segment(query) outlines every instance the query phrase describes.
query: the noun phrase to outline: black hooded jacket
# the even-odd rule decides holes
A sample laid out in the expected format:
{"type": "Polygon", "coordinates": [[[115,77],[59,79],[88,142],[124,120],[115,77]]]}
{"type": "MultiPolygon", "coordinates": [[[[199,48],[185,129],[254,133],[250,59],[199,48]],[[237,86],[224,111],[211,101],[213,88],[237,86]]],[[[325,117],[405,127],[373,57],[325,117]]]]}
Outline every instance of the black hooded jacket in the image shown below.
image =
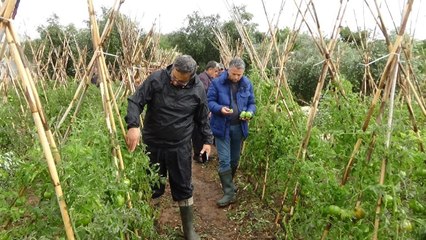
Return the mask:
{"type": "Polygon", "coordinates": [[[202,135],[204,144],[213,144],[213,138],[208,119],[208,109],[206,95],[203,84],[195,74],[191,78],[188,84],[184,87],[176,87],[171,84],[171,71],[172,67],[171,65],[164,69],[160,70],[153,73],[146,79],[133,95],[128,98],[128,105],[127,114],[125,118],[128,128],[139,127],[140,125],[139,117],[143,110],[145,105],[147,106],[142,133],[143,140],[145,144],[157,147],[176,147],[191,140],[191,136],[194,128],[194,124],[198,125],[202,135]]]}

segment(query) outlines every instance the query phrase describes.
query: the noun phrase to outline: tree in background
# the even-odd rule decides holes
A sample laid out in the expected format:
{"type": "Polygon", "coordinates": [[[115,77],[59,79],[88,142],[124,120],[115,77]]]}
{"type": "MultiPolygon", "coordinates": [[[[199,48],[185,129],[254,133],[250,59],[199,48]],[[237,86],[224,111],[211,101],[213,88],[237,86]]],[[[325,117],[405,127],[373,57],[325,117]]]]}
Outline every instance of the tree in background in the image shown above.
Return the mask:
{"type": "Polygon", "coordinates": [[[289,84],[294,95],[296,100],[301,104],[305,105],[305,104],[310,102],[313,95],[314,95],[320,74],[321,68],[321,64],[319,64],[323,59],[318,50],[314,48],[315,44],[310,36],[306,34],[300,34],[297,41],[297,51],[294,51],[294,53],[288,62],[286,70],[288,77],[289,84]]]}
{"type": "MultiPolygon", "coordinates": [[[[88,52],[86,62],[88,63],[93,56],[94,52],[90,27],[90,23],[86,21],[88,27],[81,29],[77,29],[74,24],[70,24],[65,26],[60,24],[60,18],[54,13],[47,21],[47,25],[41,25],[36,29],[41,37],[30,42],[36,51],[42,44],[45,44],[43,55],[43,59],[51,59],[54,66],[56,62],[57,54],[61,55],[64,50],[64,43],[65,39],[69,39],[69,46],[74,56],[77,57],[79,53],[78,54],[76,43],[81,49],[86,48],[88,52]],[[51,51],[53,50],[57,53],[51,51]]],[[[104,52],[105,52],[115,55],[122,55],[122,46],[119,33],[117,28],[113,27],[112,31],[104,46],[104,52]]],[[[100,29],[99,31],[101,35],[109,16],[108,9],[102,7],[102,13],[99,17],[98,25],[100,29]]],[[[67,63],[66,72],[68,76],[74,76],[75,73],[73,59],[70,58],[67,63]]],[[[116,59],[112,56],[107,55],[106,58],[107,64],[113,63],[116,59]]],[[[30,48],[25,48],[25,52],[30,59],[32,59],[33,55],[30,48]]],[[[53,66],[49,64],[49,76],[53,71],[53,66]]],[[[121,14],[120,13],[116,18],[127,17],[121,14]]]]}
{"type": "MultiPolygon", "coordinates": [[[[262,47],[261,44],[265,38],[265,34],[257,30],[258,24],[252,22],[253,16],[255,16],[251,13],[247,12],[245,4],[241,6],[233,6],[233,11],[238,13],[240,22],[244,27],[248,34],[253,44],[259,48],[262,47]]],[[[222,23],[220,27],[220,31],[229,37],[230,43],[236,45],[241,44],[242,40],[237,28],[236,23],[233,19],[222,23]]],[[[246,67],[249,71],[251,63],[251,60],[246,52],[242,57],[246,64],[246,67]]]]}
{"type": "MultiPolygon", "coordinates": [[[[51,59],[53,64],[55,64],[58,57],[62,54],[64,42],[65,39],[78,34],[79,30],[72,24],[64,26],[59,24],[59,17],[54,13],[47,21],[47,25],[42,25],[37,28],[40,38],[29,42],[33,45],[34,51],[37,51],[43,43],[45,46],[43,53],[43,59],[51,59]]],[[[69,76],[74,74],[72,59],[67,64],[66,68],[66,72],[69,76]]],[[[29,59],[33,59],[33,54],[31,48],[27,47],[25,50],[26,55],[29,56],[29,59]]],[[[48,71],[50,76],[54,71],[52,65],[49,65],[48,71]]]]}
{"type": "MultiPolygon", "coordinates": [[[[232,20],[221,21],[220,16],[216,15],[203,16],[197,11],[187,16],[184,26],[172,33],[162,35],[159,48],[168,49],[176,48],[179,52],[192,55],[197,61],[199,65],[199,72],[203,71],[207,62],[211,60],[220,61],[219,51],[216,44],[217,39],[212,30],[218,29],[229,37],[229,44],[241,44],[241,37],[237,29],[236,23],[232,20]]],[[[373,61],[387,55],[388,51],[385,40],[381,39],[372,39],[369,32],[365,30],[352,31],[347,27],[341,27],[339,46],[332,56],[337,63],[340,76],[351,83],[355,92],[360,91],[364,78],[364,56],[368,56],[367,62],[373,62],[369,65],[372,78],[377,82],[383,71],[386,60],[373,61]],[[366,46],[363,51],[362,46],[366,46]]],[[[310,102],[317,84],[321,64],[317,64],[323,59],[315,45],[314,41],[310,35],[301,33],[298,37],[286,69],[287,78],[290,86],[299,102],[310,102]]],[[[30,41],[36,52],[42,44],[46,46],[42,60],[51,59],[55,64],[56,56],[51,52],[54,47],[59,54],[63,49],[64,38],[67,37],[71,40],[70,45],[73,55],[77,57],[76,42],[80,48],[87,48],[87,63],[94,54],[89,22],[86,28],[78,29],[73,25],[64,26],[60,25],[58,16],[53,15],[45,23],[37,28],[41,38],[30,41]]],[[[247,12],[245,6],[235,6],[235,10],[239,16],[240,21],[249,35],[250,39],[257,51],[261,52],[267,50],[267,44],[263,43],[268,34],[257,30],[257,24],[252,22],[253,14],[247,12]]],[[[412,59],[413,69],[421,86],[425,85],[423,80],[426,73],[426,41],[412,40],[407,36],[407,41],[412,41],[412,59]]],[[[105,52],[124,57],[123,48],[117,28],[115,26],[104,47],[105,52]]],[[[285,43],[286,38],[291,32],[290,28],[278,29],[276,36],[278,47],[282,48],[285,43]]],[[[108,10],[103,8],[99,20],[100,31],[101,33],[108,18],[108,10]]],[[[67,76],[75,76],[74,63],[69,58],[66,68],[67,76]]],[[[25,47],[25,52],[29,59],[33,59],[30,47],[25,47]]],[[[113,63],[116,59],[112,56],[106,55],[107,64],[113,63]]],[[[248,56],[242,56],[247,64],[249,70],[251,63],[248,56]]],[[[142,42],[145,32],[141,31],[139,36],[142,42]]],[[[276,54],[272,53],[270,62],[277,58],[276,54]]],[[[50,64],[48,71],[52,73],[54,64],[50,64]]],[[[395,38],[395,33],[390,33],[391,40],[395,38]]],[[[118,18],[128,18],[126,16],[119,14],[118,18]]],[[[137,21],[133,28],[139,29],[137,21]]],[[[273,70],[272,66],[268,65],[269,70],[273,70]]],[[[404,55],[400,60],[405,60],[404,55]]]]}
{"type": "MultiPolygon", "coordinates": [[[[197,11],[187,16],[185,26],[178,30],[169,34],[165,34],[161,42],[161,47],[170,48],[176,47],[178,51],[193,56],[199,65],[199,71],[203,71],[208,61],[213,60],[220,61],[220,54],[216,44],[216,37],[212,29],[217,29],[229,36],[231,45],[241,42],[241,38],[234,21],[232,20],[221,22],[219,15],[202,16],[197,11]]],[[[258,31],[257,28],[257,24],[252,22],[253,14],[247,12],[245,6],[235,6],[234,8],[238,13],[242,24],[250,35],[253,44],[258,45],[263,41],[265,34],[258,31]]],[[[247,63],[249,68],[250,63],[248,57],[242,56],[247,63]]]]}
{"type": "Polygon", "coordinates": [[[186,17],[186,25],[179,30],[165,36],[168,40],[167,44],[163,42],[164,45],[172,46],[176,46],[178,51],[182,52],[182,53],[191,55],[196,60],[199,65],[199,70],[203,70],[208,61],[213,60],[219,61],[219,50],[215,46],[215,36],[213,30],[219,26],[220,15],[202,16],[196,11],[186,17]]]}

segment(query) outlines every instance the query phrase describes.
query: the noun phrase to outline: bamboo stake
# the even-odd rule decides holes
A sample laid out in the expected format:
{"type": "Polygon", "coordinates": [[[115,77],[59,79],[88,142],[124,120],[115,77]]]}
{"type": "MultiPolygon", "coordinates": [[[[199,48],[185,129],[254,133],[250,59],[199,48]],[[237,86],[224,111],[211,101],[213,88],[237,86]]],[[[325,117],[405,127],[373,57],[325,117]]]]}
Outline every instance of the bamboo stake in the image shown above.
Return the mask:
{"type": "Polygon", "coordinates": [[[90,61],[86,71],[83,77],[83,79],[80,83],[70,103],[62,117],[58,123],[56,127],[56,129],[59,129],[65,120],[67,116],[71,110],[75,102],[82,92],[83,91],[84,93],[86,88],[87,90],[87,86],[90,78],[91,78],[90,71],[92,68],[94,64],[97,59],[98,55],[98,53],[95,53],[90,61]]]}
{"type": "MultiPolygon", "coordinates": [[[[388,76],[389,71],[397,64],[395,56],[397,52],[399,52],[400,47],[402,40],[403,32],[405,29],[406,23],[408,20],[409,13],[413,2],[407,2],[407,7],[404,16],[403,21],[401,24],[400,32],[397,37],[392,47],[390,47],[391,51],[383,72],[382,76],[379,83],[379,87],[373,99],[362,127],[362,131],[365,132],[368,126],[375,107],[381,95],[381,89],[383,88],[385,80],[388,76]]],[[[358,138],[357,142],[350,158],[347,166],[342,180],[342,184],[345,184],[346,181],[355,156],[360,146],[360,140],[362,143],[362,138],[358,138]]]]}
{"type": "MultiPolygon", "coordinates": [[[[333,36],[327,47],[323,40],[318,19],[316,13],[313,3],[311,3],[314,12],[310,14],[314,16],[315,21],[317,25],[318,34],[320,35],[320,39],[317,43],[318,48],[324,56],[324,61],[322,69],[315,93],[313,99],[306,126],[307,128],[305,135],[300,145],[297,157],[304,159],[306,154],[308,144],[309,144],[310,137],[313,124],[317,111],[322,90],[324,86],[325,80],[328,72],[331,76],[340,87],[340,91],[343,96],[346,95],[341,85],[336,72],[336,68],[334,64],[331,60],[331,55],[336,45],[338,34],[338,29],[340,28],[335,27],[332,36],[333,36]]],[[[335,22],[335,26],[340,24],[343,18],[345,12],[347,1],[340,4],[339,13],[335,22]]],[[[298,9],[299,13],[301,13],[300,7],[298,9]]],[[[312,37],[314,33],[310,30],[312,37]]],[[[304,17],[304,22],[307,23],[306,19],[304,17]]],[[[307,24],[309,30],[310,29],[309,24],[307,24]]]]}
{"type": "MultiPolygon", "coordinates": [[[[395,42],[393,46],[389,45],[390,55],[379,83],[379,87],[375,95],[366,118],[364,124],[362,128],[363,132],[365,132],[372,114],[375,105],[379,97],[384,84],[385,79],[387,79],[389,75],[389,72],[394,71],[394,76],[392,84],[392,89],[389,88],[391,101],[391,113],[393,110],[394,84],[396,84],[396,74],[399,62],[399,55],[401,48],[402,36],[404,32],[409,13],[413,2],[412,1],[407,3],[404,16],[401,25],[400,31],[395,42]],[[398,58],[394,57],[397,56],[398,58]]],[[[352,166],[355,155],[357,154],[362,141],[359,137],[358,139],[351,156],[342,179],[341,185],[344,185],[346,183],[351,166],[352,166]]],[[[375,227],[375,231],[373,239],[377,239],[377,234],[379,223],[379,216],[381,204],[381,195],[380,195],[377,202],[376,212],[375,227]]],[[[381,172],[379,182],[383,184],[384,182],[385,171],[387,158],[385,157],[382,162],[381,172]]],[[[381,116],[384,110],[384,105],[386,102],[387,91],[385,90],[384,100],[381,107],[379,117],[378,115],[377,121],[381,121],[381,116]]],[[[331,223],[328,223],[323,233],[323,240],[328,233],[331,226],[331,223]]],[[[375,133],[373,133],[372,140],[370,144],[370,148],[372,149],[372,145],[374,145],[375,139],[375,133]]],[[[384,31],[384,35],[387,36],[383,21],[381,21],[382,31],[384,31]]],[[[390,124],[388,123],[388,130],[391,123],[392,119],[389,117],[390,124]]],[[[387,141],[390,140],[390,134],[388,133],[387,141]]]]}
{"type": "MultiPolygon", "coordinates": [[[[386,149],[389,149],[390,145],[390,141],[392,132],[393,112],[394,108],[394,101],[396,85],[397,79],[398,69],[396,66],[394,70],[394,75],[392,79],[391,85],[392,85],[390,100],[389,112],[388,119],[387,131],[385,145],[386,149]]],[[[376,206],[374,227],[373,236],[372,240],[377,240],[378,238],[378,232],[380,221],[380,216],[382,199],[382,195],[379,195],[377,202],[377,206],[376,206]]],[[[389,157],[385,156],[382,161],[380,176],[379,181],[379,185],[383,185],[384,183],[388,158],[389,157]]],[[[399,63],[399,56],[398,54],[397,62],[399,63]]]]}
{"type": "MultiPolygon", "coordinates": [[[[88,79],[90,79],[91,75],[89,74],[94,64],[103,51],[99,48],[98,47],[94,47],[95,50],[91,60],[88,65],[84,76],[83,79],[87,80],[85,81],[81,81],[79,86],[77,89],[72,101],[70,103],[67,109],[59,122],[57,127],[59,128],[64,121],[67,116],[72,108],[75,102],[75,101],[82,92],[84,88],[82,87],[86,84],[90,84],[88,79]]],[[[111,27],[107,27],[109,28],[104,28],[101,38],[102,41],[100,43],[99,41],[99,46],[103,45],[110,34],[112,29],[111,27]]],[[[89,13],[90,17],[94,17],[93,18],[96,23],[96,20],[94,16],[94,10],[93,6],[89,9],[89,13]]],[[[120,1],[120,5],[117,6],[117,0],[115,4],[116,11],[118,11],[119,7],[123,1],[120,1]]],[[[99,37],[99,30],[96,30],[98,34],[98,39],[99,37]]],[[[115,19],[113,18],[109,18],[108,21],[115,19]]],[[[106,26],[110,26],[110,23],[107,23],[106,26]]],[[[94,29],[92,25],[91,27],[92,31],[94,29]]],[[[113,10],[111,14],[115,14],[113,10]]]]}
{"type": "Polygon", "coordinates": [[[28,61],[25,56],[19,43],[19,39],[14,28],[12,24],[8,26],[10,29],[9,33],[12,34],[11,38],[15,39],[15,45],[16,49],[20,55],[20,60],[24,65],[27,77],[30,79],[29,84],[35,94],[35,103],[37,107],[41,120],[43,124],[44,130],[52,152],[55,162],[59,164],[61,158],[55,141],[45,114],[42,105],[36,88],[30,70],[28,66],[29,65],[28,61]]]}
{"type": "MultiPolygon", "coordinates": [[[[1,24],[6,30],[6,36],[13,57],[16,63],[24,86],[25,96],[27,98],[33,117],[34,122],[37,127],[37,131],[48,166],[55,190],[58,202],[60,207],[62,218],[64,222],[66,234],[68,239],[74,239],[74,233],[71,224],[62,190],[59,179],[50,145],[46,135],[44,124],[36,102],[36,98],[30,82],[32,79],[28,75],[28,73],[24,65],[24,62],[18,50],[17,44],[19,43],[19,39],[13,37],[16,35],[13,32],[12,26],[10,22],[5,23],[3,21],[1,24]]],[[[11,5],[14,8],[16,1],[10,0],[6,2],[7,6],[11,5]]]]}
{"type": "MultiPolygon", "coordinates": [[[[366,132],[368,126],[374,110],[377,103],[381,95],[382,89],[384,85],[385,80],[388,76],[388,72],[394,67],[396,63],[395,58],[396,53],[399,49],[399,45],[402,39],[399,35],[395,42],[395,44],[389,57],[383,73],[379,83],[379,87],[373,99],[366,116],[362,128],[362,132],[366,132]]],[[[343,176],[341,184],[344,185],[346,182],[348,177],[355,158],[361,145],[362,141],[361,137],[359,137],[346,167],[343,176]]]]}
{"type": "Polygon", "coordinates": [[[261,200],[263,200],[265,195],[267,182],[267,179],[269,167],[269,157],[267,154],[266,159],[265,173],[264,175],[263,186],[262,191],[261,200]]]}

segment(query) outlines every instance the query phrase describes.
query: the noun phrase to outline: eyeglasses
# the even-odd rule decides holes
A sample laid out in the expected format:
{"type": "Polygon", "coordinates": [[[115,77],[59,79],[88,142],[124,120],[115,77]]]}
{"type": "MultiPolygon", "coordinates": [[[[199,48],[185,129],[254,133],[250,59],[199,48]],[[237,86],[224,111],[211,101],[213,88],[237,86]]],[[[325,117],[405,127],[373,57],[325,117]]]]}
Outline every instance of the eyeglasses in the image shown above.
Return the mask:
{"type": "Polygon", "coordinates": [[[171,73],[171,84],[176,87],[181,87],[183,88],[189,83],[190,79],[186,80],[182,80],[178,79],[177,78],[175,75],[175,71],[174,69],[171,73]]]}

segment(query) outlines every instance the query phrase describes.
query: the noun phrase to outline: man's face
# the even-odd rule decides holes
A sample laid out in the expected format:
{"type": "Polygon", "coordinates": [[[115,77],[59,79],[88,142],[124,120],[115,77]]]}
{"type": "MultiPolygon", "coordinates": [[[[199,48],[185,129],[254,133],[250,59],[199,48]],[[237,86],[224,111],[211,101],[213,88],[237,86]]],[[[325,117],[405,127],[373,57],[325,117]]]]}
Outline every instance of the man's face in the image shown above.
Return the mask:
{"type": "Polygon", "coordinates": [[[231,82],[236,83],[240,81],[244,73],[244,69],[240,69],[233,67],[232,67],[228,69],[228,78],[231,82]]]}
{"type": "Polygon", "coordinates": [[[217,68],[210,68],[206,71],[207,73],[211,78],[215,78],[218,77],[219,71],[219,69],[217,68]]]}
{"type": "Polygon", "coordinates": [[[171,72],[171,84],[176,87],[185,87],[189,82],[191,78],[192,73],[184,73],[180,72],[174,68],[173,68],[171,72]]]}

